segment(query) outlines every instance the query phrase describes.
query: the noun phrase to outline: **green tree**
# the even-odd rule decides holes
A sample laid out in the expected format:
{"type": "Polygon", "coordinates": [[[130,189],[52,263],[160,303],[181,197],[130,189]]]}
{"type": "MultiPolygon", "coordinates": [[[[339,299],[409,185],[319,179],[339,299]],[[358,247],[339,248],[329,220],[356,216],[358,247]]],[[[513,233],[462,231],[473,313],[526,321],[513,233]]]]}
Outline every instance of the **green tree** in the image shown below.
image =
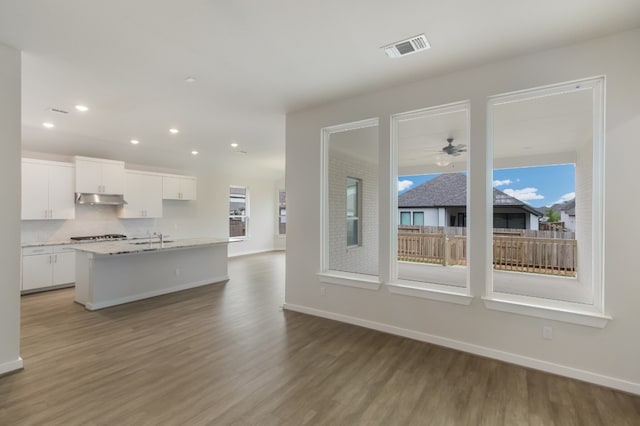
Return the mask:
{"type": "Polygon", "coordinates": [[[561,214],[557,212],[551,208],[547,208],[546,213],[548,223],[549,222],[560,222],[561,218],[561,214]]]}

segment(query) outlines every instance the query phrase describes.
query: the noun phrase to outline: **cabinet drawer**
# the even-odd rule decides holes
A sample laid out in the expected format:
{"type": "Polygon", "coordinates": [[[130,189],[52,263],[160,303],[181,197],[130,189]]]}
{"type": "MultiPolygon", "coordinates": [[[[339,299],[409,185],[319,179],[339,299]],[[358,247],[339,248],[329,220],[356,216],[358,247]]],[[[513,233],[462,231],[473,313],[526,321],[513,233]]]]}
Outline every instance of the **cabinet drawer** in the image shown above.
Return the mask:
{"type": "Polygon", "coordinates": [[[65,245],[61,246],[54,246],[53,249],[53,253],[59,253],[74,252],[76,251],[72,248],[75,246],[71,245],[65,245]]]}
{"type": "Polygon", "coordinates": [[[22,249],[22,252],[23,256],[39,255],[48,254],[52,254],[53,252],[53,247],[49,246],[39,246],[37,247],[26,247],[22,249]]]}

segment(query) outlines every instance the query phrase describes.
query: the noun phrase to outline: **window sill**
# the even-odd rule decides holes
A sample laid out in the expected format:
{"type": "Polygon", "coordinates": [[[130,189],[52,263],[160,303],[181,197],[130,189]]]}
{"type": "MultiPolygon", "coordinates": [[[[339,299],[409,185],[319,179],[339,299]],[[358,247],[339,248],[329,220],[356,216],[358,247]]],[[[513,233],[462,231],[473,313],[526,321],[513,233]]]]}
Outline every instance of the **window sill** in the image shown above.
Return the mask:
{"type": "Polygon", "coordinates": [[[483,297],[484,304],[487,309],[547,319],[580,325],[597,328],[605,328],[612,317],[605,315],[592,306],[563,302],[556,302],[550,301],[546,303],[540,299],[509,295],[501,295],[499,296],[483,297]]]}
{"type": "Polygon", "coordinates": [[[236,242],[245,241],[249,239],[248,237],[230,237],[229,240],[229,242],[236,242]]]}
{"type": "Polygon", "coordinates": [[[380,290],[381,282],[378,276],[335,271],[328,271],[317,274],[321,282],[332,284],[365,289],[372,290],[380,290]]]}
{"type": "Polygon", "coordinates": [[[387,284],[390,293],[433,300],[463,305],[470,305],[474,297],[470,295],[467,288],[429,284],[416,283],[403,281],[392,283],[387,284]]]}

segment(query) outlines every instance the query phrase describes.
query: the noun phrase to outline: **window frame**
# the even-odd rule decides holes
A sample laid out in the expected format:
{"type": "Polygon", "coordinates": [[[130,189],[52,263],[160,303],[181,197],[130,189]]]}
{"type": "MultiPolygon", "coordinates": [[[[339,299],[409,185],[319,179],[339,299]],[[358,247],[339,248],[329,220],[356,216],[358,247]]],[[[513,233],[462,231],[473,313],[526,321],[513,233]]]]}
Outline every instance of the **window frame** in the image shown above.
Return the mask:
{"type": "Polygon", "coordinates": [[[380,275],[371,275],[341,271],[331,270],[329,267],[329,238],[328,234],[329,226],[329,147],[332,134],[371,127],[379,127],[379,118],[371,118],[358,121],[335,125],[322,128],[320,132],[321,165],[320,170],[320,192],[321,196],[320,217],[320,270],[317,274],[320,282],[375,291],[379,290],[382,283],[380,275]]]}
{"type": "Polygon", "coordinates": [[[229,213],[229,241],[241,241],[249,239],[249,229],[250,205],[249,201],[250,197],[249,187],[241,185],[229,185],[228,193],[229,205],[229,212],[231,212],[230,205],[232,198],[239,198],[244,199],[245,207],[244,214],[240,215],[233,214],[229,213]],[[241,236],[231,236],[231,219],[237,219],[239,218],[244,222],[245,230],[245,235],[241,236]],[[244,197],[239,197],[235,194],[230,193],[232,188],[242,189],[246,190],[245,191],[244,197]]]}
{"type": "MultiPolygon", "coordinates": [[[[591,241],[577,244],[591,248],[590,267],[591,282],[577,285],[579,278],[535,276],[521,272],[509,273],[499,292],[495,286],[496,282],[493,267],[493,256],[487,256],[487,276],[484,300],[486,308],[603,328],[611,317],[604,314],[604,152],[605,132],[604,126],[605,104],[605,76],[599,76],[495,95],[487,97],[487,148],[489,153],[486,164],[487,190],[485,195],[487,216],[485,240],[487,253],[493,253],[493,207],[492,203],[493,191],[492,179],[494,167],[493,144],[494,120],[494,106],[546,96],[559,95],[577,90],[592,90],[592,108],[593,116],[591,182],[591,241]],[[525,294],[525,285],[536,280],[543,288],[537,295],[525,294]],[[575,297],[579,302],[567,301],[571,292],[579,292],[589,290],[590,294],[575,297]],[[511,293],[517,289],[518,294],[511,293]]],[[[578,264],[578,268],[586,266],[578,264]]]]}
{"type": "Polygon", "coordinates": [[[347,200],[346,205],[346,209],[347,231],[346,235],[347,239],[346,246],[348,250],[362,246],[362,214],[361,216],[362,202],[363,184],[361,179],[350,176],[347,177],[346,194],[347,200]],[[351,216],[349,214],[349,189],[354,186],[356,191],[354,199],[355,201],[355,215],[351,216]],[[350,244],[349,237],[350,222],[355,222],[355,226],[356,234],[355,233],[356,240],[354,244],[350,244]],[[355,185],[349,185],[351,180],[355,185]]]}
{"type": "MultiPolygon", "coordinates": [[[[473,298],[470,287],[470,267],[466,266],[466,279],[463,287],[433,283],[426,281],[415,281],[403,280],[398,277],[398,231],[399,221],[398,194],[395,190],[391,195],[389,241],[390,241],[389,276],[388,288],[391,293],[464,305],[470,305],[473,298]]],[[[466,165],[467,177],[467,189],[470,185],[470,159],[472,154],[471,131],[471,100],[465,100],[457,102],[449,103],[391,115],[390,171],[391,183],[391,188],[397,188],[399,149],[399,134],[401,122],[437,115],[460,112],[466,113],[467,139],[467,161],[466,165]]],[[[470,212],[470,191],[467,191],[466,203],[468,215],[470,212]]],[[[467,266],[471,261],[471,251],[467,250],[467,266]]],[[[471,228],[467,226],[467,245],[471,234],[471,228]]],[[[413,214],[411,218],[413,224],[413,214]]]]}

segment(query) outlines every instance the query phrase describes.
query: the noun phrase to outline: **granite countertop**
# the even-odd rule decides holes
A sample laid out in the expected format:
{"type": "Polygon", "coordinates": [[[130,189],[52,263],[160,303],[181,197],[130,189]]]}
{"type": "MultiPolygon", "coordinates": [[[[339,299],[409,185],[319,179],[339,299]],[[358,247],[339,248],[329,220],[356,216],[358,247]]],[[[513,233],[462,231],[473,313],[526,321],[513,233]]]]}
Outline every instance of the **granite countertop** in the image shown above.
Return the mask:
{"type": "Polygon", "coordinates": [[[30,247],[52,246],[59,245],[83,244],[90,243],[90,241],[81,241],[63,240],[58,241],[36,242],[21,242],[21,248],[30,247]]]}
{"type": "Polygon", "coordinates": [[[201,246],[223,244],[229,243],[229,238],[185,238],[183,239],[169,239],[161,245],[156,239],[152,242],[141,240],[126,240],[99,242],[81,245],[74,247],[77,251],[85,252],[100,255],[111,255],[132,254],[152,251],[187,248],[201,246]]]}

